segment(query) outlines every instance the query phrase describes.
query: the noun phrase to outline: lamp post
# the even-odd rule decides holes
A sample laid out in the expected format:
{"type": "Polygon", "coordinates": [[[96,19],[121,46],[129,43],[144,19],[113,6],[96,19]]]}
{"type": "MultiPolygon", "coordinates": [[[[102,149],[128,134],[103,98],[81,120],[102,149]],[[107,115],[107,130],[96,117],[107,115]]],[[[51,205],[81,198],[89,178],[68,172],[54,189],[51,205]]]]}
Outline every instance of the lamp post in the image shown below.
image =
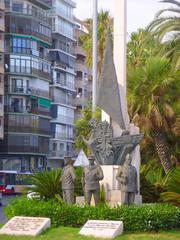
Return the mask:
{"type": "Polygon", "coordinates": [[[96,110],[96,104],[97,86],[97,68],[98,60],[97,62],[98,54],[98,7],[97,0],[93,0],[93,75],[92,92],[92,112],[94,113],[96,110]]]}

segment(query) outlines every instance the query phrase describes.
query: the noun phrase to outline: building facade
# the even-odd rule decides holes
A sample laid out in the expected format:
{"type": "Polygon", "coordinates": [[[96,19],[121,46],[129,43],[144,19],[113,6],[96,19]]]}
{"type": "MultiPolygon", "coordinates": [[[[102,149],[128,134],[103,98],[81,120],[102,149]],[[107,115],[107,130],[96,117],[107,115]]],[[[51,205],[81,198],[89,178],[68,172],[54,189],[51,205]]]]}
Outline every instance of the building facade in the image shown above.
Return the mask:
{"type": "Polygon", "coordinates": [[[5,53],[4,62],[5,66],[4,85],[5,96],[4,131],[4,140],[0,142],[0,169],[7,170],[13,170],[25,172],[32,171],[41,171],[45,169],[47,162],[47,157],[49,153],[49,140],[51,135],[50,126],[50,107],[51,103],[49,87],[51,80],[51,63],[48,58],[49,50],[52,43],[52,33],[51,20],[48,14],[52,4],[51,0],[5,0],[5,34],[4,38],[5,44],[5,53]]]}
{"type": "Polygon", "coordinates": [[[0,139],[3,139],[4,135],[4,32],[5,28],[4,19],[4,11],[5,7],[4,4],[4,0],[0,0],[0,139]]]}
{"type": "Polygon", "coordinates": [[[73,10],[76,6],[74,2],[70,0],[53,0],[53,7],[51,11],[52,27],[52,48],[50,51],[50,58],[52,62],[52,69],[53,81],[50,87],[50,92],[52,100],[51,109],[51,128],[52,136],[50,140],[50,153],[48,159],[48,167],[54,168],[61,167],[63,163],[63,159],[66,154],[72,156],[73,152],[74,130],[74,114],[75,110],[74,103],[74,96],[76,95],[75,86],[75,71],[74,69],[76,57],[73,54],[73,50],[72,46],[75,41],[74,36],[74,25],[73,10]]]}
{"type": "Polygon", "coordinates": [[[92,74],[91,69],[87,66],[86,61],[86,54],[82,46],[83,45],[81,37],[89,32],[87,30],[81,21],[77,19],[75,19],[76,23],[75,34],[76,41],[75,43],[75,47],[76,65],[75,63],[76,79],[75,84],[77,95],[76,93],[75,104],[76,108],[75,113],[75,118],[76,120],[82,117],[82,110],[88,106],[88,102],[89,102],[92,95],[92,74]]]}

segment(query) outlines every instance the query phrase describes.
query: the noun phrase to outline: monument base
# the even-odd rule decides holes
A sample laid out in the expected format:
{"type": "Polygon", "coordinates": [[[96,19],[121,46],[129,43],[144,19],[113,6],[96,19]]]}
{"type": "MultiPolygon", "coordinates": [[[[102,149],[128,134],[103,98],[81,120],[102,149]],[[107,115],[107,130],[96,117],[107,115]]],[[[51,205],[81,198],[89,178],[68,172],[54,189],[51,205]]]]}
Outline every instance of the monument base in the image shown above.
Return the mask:
{"type": "MultiPolygon", "coordinates": [[[[117,180],[116,181],[116,176],[119,166],[115,165],[110,165],[112,166],[101,166],[104,174],[104,179],[100,182],[101,186],[103,185],[105,189],[106,198],[107,204],[111,207],[118,205],[121,205],[121,192],[119,189],[119,184],[117,180]]],[[[138,192],[135,197],[135,204],[142,204],[142,198],[140,194],[138,192]]]]}

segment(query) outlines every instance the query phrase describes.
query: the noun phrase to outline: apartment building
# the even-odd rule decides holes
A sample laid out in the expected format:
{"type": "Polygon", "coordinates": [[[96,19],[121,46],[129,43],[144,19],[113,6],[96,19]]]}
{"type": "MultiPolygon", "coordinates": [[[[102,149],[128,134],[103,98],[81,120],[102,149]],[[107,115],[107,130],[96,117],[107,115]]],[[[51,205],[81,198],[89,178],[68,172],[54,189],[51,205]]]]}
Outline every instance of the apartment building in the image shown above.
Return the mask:
{"type": "Polygon", "coordinates": [[[5,28],[4,23],[4,0],[0,0],[0,139],[3,139],[4,135],[4,32],[5,28]]]}
{"type": "Polygon", "coordinates": [[[76,5],[74,1],[68,0],[53,0],[53,6],[51,11],[52,27],[52,48],[50,51],[50,58],[52,62],[52,69],[53,81],[50,87],[50,92],[52,100],[51,109],[51,129],[52,137],[50,140],[50,153],[48,159],[48,166],[52,168],[56,168],[62,166],[64,156],[68,155],[72,156],[73,152],[74,130],[74,115],[75,109],[74,102],[74,98],[76,94],[75,87],[75,71],[74,69],[76,57],[73,54],[73,50],[72,46],[75,41],[74,34],[74,25],[73,10],[76,5]]]}
{"type": "MultiPolygon", "coordinates": [[[[52,6],[52,0],[5,0],[5,34],[4,38],[5,44],[5,55],[4,59],[5,67],[4,85],[5,95],[5,108],[4,140],[0,142],[0,169],[7,170],[14,170],[22,172],[36,171],[40,171],[44,170],[47,164],[47,157],[49,153],[49,140],[51,135],[50,126],[50,111],[51,101],[49,89],[49,85],[52,80],[51,73],[51,63],[49,60],[49,50],[52,44],[52,33],[51,20],[48,13],[52,6]]],[[[1,64],[0,69],[1,72],[1,64]]]]}
{"type": "Polygon", "coordinates": [[[91,69],[87,66],[86,61],[86,54],[82,46],[82,35],[87,34],[88,32],[86,28],[83,24],[79,19],[75,19],[76,22],[75,35],[76,40],[75,45],[75,50],[76,62],[75,66],[76,76],[75,86],[77,94],[74,102],[76,107],[75,114],[75,118],[76,120],[82,117],[82,110],[87,107],[88,103],[89,102],[92,95],[92,74],[91,69]]]}

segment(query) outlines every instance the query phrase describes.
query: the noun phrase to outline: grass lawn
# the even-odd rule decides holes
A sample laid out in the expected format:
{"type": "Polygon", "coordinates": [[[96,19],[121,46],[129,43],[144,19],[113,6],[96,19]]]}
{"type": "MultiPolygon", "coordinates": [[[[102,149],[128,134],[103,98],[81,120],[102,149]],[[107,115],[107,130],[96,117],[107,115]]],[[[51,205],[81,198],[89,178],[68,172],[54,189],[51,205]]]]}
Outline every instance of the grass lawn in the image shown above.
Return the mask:
{"type": "MultiPolygon", "coordinates": [[[[83,240],[94,239],[96,238],[89,237],[85,237],[78,235],[79,229],[75,228],[58,227],[60,228],[55,228],[48,230],[44,233],[41,235],[37,237],[14,237],[10,236],[0,235],[0,240],[77,240],[83,240]]],[[[143,233],[135,234],[128,233],[121,236],[115,239],[124,240],[179,240],[180,238],[180,231],[168,231],[170,232],[152,233],[143,233]]]]}

